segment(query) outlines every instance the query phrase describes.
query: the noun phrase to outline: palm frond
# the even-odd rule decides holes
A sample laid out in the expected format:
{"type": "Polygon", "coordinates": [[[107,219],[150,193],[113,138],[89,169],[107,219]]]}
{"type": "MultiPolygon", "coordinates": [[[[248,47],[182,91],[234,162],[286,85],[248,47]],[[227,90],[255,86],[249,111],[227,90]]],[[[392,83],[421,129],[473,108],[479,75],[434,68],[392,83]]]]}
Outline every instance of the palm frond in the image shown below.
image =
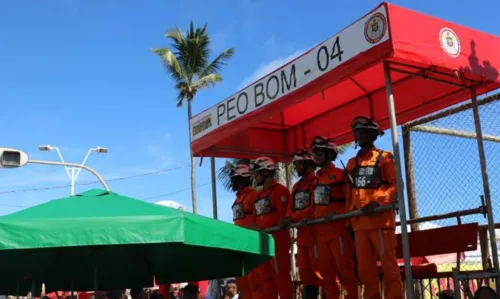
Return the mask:
{"type": "Polygon", "coordinates": [[[208,35],[202,31],[202,32],[195,31],[193,35],[186,37],[186,49],[187,55],[189,59],[186,64],[186,68],[188,73],[192,75],[191,79],[196,75],[201,73],[208,63],[210,55],[210,40],[208,35]]]}
{"type": "Polygon", "coordinates": [[[192,88],[195,89],[202,89],[215,86],[215,85],[223,80],[223,77],[217,74],[209,74],[199,78],[194,82],[192,84],[192,88]]]}
{"type": "Polygon", "coordinates": [[[207,65],[205,69],[201,72],[199,76],[203,77],[209,74],[219,74],[219,73],[223,66],[227,65],[227,61],[233,56],[235,52],[234,48],[230,48],[225,50],[215,58],[212,62],[207,65]]]}
{"type": "Polygon", "coordinates": [[[222,185],[224,189],[225,190],[229,192],[231,191],[231,181],[229,177],[229,175],[231,171],[236,165],[240,164],[240,160],[238,159],[227,159],[225,162],[224,166],[218,169],[217,173],[217,177],[219,181],[222,185]]]}
{"type": "Polygon", "coordinates": [[[172,48],[175,49],[174,53],[178,61],[184,72],[184,73],[189,74],[188,70],[187,65],[189,57],[188,54],[186,38],[183,32],[176,26],[174,29],[166,32],[165,36],[171,43],[172,48]]]}
{"type": "Polygon", "coordinates": [[[176,89],[178,90],[178,94],[176,99],[177,101],[177,108],[182,108],[183,106],[184,100],[188,97],[187,90],[187,83],[183,81],[184,82],[178,82],[180,83],[176,84],[176,89]]]}
{"type": "Polygon", "coordinates": [[[344,154],[348,149],[348,148],[352,146],[352,142],[350,143],[348,143],[337,147],[337,148],[339,155],[344,154]]]}
{"type": "Polygon", "coordinates": [[[185,53],[185,37],[181,30],[176,26],[174,29],[170,30],[165,33],[165,37],[166,39],[171,41],[171,43],[172,47],[176,50],[175,52],[176,56],[179,56],[185,53]]]}
{"type": "Polygon", "coordinates": [[[160,57],[164,66],[168,72],[175,81],[181,81],[186,80],[186,75],[180,65],[175,55],[167,48],[154,48],[150,50],[160,57]]]}

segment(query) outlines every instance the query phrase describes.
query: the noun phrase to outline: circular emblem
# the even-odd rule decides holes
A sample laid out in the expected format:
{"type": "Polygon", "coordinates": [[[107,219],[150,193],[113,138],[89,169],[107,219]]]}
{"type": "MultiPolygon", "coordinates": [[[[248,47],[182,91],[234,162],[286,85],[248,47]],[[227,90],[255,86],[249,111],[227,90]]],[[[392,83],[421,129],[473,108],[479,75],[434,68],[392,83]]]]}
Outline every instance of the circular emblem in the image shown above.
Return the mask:
{"type": "Polygon", "coordinates": [[[283,203],[287,202],[287,197],[286,196],[282,196],[281,199],[281,200],[283,203]]]}
{"type": "Polygon", "coordinates": [[[364,32],[365,38],[368,42],[374,44],[379,42],[384,36],[387,30],[387,21],[385,16],[381,13],[376,13],[370,17],[365,24],[364,32]]]}
{"type": "Polygon", "coordinates": [[[441,29],[439,34],[440,42],[441,47],[445,53],[451,57],[455,58],[459,56],[461,51],[461,45],[457,35],[456,34],[452,29],[445,27],[441,29]]]}

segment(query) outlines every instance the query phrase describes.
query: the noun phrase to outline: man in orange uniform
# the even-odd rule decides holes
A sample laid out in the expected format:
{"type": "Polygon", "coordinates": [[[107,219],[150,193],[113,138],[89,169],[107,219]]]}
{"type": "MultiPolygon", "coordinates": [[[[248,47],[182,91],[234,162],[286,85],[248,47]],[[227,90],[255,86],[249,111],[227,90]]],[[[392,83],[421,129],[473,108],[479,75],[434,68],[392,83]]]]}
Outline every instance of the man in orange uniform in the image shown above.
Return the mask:
{"type": "Polygon", "coordinates": [[[388,204],[397,199],[395,167],[392,154],[375,148],[374,141],[383,134],[377,123],[366,117],[358,117],[353,120],[351,126],[357,145],[361,148],[356,157],[350,159],[347,166],[347,170],[353,182],[348,189],[348,199],[349,210],[361,209],[366,215],[354,218],[351,220],[354,231],[357,251],[358,271],[359,278],[365,287],[364,299],[382,299],[379,289],[379,280],[377,266],[377,255],[379,258],[384,275],[384,288],[385,298],[396,299],[403,299],[403,294],[400,270],[397,263],[396,254],[395,211],[389,211],[374,215],[372,210],[380,205],[388,204]]]}
{"type": "MultiPolygon", "coordinates": [[[[315,172],[316,165],[313,155],[309,152],[305,150],[299,150],[293,154],[293,162],[297,174],[300,178],[298,182],[293,186],[292,193],[293,203],[289,204],[288,208],[287,217],[283,218],[280,224],[285,228],[293,222],[305,222],[313,217],[314,205],[312,193],[312,188],[315,178],[315,172]]],[[[297,229],[297,263],[300,277],[303,287],[303,299],[317,299],[320,280],[315,261],[315,241],[314,234],[311,227],[304,226],[297,229]]]]}
{"type": "MultiPolygon", "coordinates": [[[[248,166],[240,164],[235,166],[230,172],[229,174],[232,190],[236,192],[237,198],[232,206],[233,220],[236,225],[247,228],[251,228],[255,223],[255,216],[253,212],[254,207],[254,203],[256,199],[257,193],[251,186],[251,174],[248,166]]],[[[252,299],[251,275],[248,274],[244,277],[236,278],[236,282],[242,296],[240,297],[247,299],[252,299]]]]}
{"type": "MultiPolygon", "coordinates": [[[[313,226],[317,243],[318,252],[317,261],[323,280],[323,286],[327,299],[337,299],[341,293],[336,278],[340,276],[346,295],[344,298],[359,298],[358,289],[358,281],[355,273],[354,250],[354,243],[349,235],[347,228],[347,221],[334,221],[334,222],[315,225],[313,226]]],[[[336,168],[333,162],[338,157],[338,151],[336,146],[331,139],[318,136],[313,139],[310,147],[314,154],[316,162],[320,169],[317,173],[317,178],[313,187],[314,193],[314,218],[323,218],[328,221],[333,215],[346,213],[346,197],[345,193],[346,187],[345,175],[343,170],[336,168]]]]}
{"type": "MultiPolygon", "coordinates": [[[[287,209],[291,196],[287,188],[274,180],[274,176],[276,167],[274,161],[267,157],[259,157],[250,164],[250,170],[252,171],[256,185],[262,187],[258,194],[255,204],[256,225],[260,230],[279,225],[280,219],[286,215],[287,209]]],[[[284,229],[276,232],[272,233],[275,243],[275,257],[273,261],[275,268],[275,279],[280,299],[293,299],[293,284],[291,278],[291,258],[290,253],[291,243],[290,234],[288,229],[284,229]]]]}

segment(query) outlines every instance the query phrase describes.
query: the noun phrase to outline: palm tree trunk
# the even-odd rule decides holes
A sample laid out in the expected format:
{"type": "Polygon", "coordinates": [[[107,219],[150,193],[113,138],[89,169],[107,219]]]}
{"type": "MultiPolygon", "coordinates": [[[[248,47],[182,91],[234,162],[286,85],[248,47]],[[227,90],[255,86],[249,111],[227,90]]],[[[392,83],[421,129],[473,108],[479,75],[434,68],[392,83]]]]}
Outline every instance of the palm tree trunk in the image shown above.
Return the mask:
{"type": "Polygon", "coordinates": [[[192,105],[191,107],[192,102],[191,99],[188,99],[187,111],[188,115],[188,123],[189,145],[189,149],[191,161],[191,183],[192,203],[193,213],[198,214],[197,204],[196,187],[196,164],[195,157],[193,156],[191,144],[191,129],[190,120],[192,116],[192,105]]]}

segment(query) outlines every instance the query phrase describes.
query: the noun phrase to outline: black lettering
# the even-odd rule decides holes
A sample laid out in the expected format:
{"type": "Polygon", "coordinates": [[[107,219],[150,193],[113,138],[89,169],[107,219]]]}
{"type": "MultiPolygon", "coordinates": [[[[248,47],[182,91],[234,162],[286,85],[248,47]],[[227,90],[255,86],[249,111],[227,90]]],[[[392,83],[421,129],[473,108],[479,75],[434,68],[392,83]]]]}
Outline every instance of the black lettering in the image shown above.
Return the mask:
{"type": "Polygon", "coordinates": [[[265,97],[263,91],[264,89],[264,85],[261,83],[257,83],[254,87],[254,98],[255,108],[259,107],[260,106],[264,103],[265,97]],[[258,97],[261,97],[261,100],[259,101],[258,102],[258,97]],[[261,89],[258,91],[256,90],[261,89]]]}
{"type": "Polygon", "coordinates": [[[325,71],[328,68],[329,64],[329,59],[328,48],[327,50],[326,46],[321,46],[317,53],[317,63],[318,67],[321,71],[325,71]],[[325,57],[325,65],[322,65],[321,59],[323,55],[324,59],[325,57]]]}
{"type": "Polygon", "coordinates": [[[272,100],[276,98],[279,92],[279,80],[277,76],[273,75],[268,79],[268,80],[266,84],[266,94],[269,99],[272,100]],[[275,94],[271,96],[269,93],[270,87],[269,85],[272,80],[276,82],[276,90],[275,94]]]}
{"type": "Polygon", "coordinates": [[[285,92],[285,85],[286,87],[288,92],[291,88],[293,83],[293,87],[296,88],[296,69],[295,64],[292,64],[292,67],[290,71],[290,82],[288,82],[286,75],[284,70],[281,71],[281,88],[283,95],[285,92]]]}
{"type": "Polygon", "coordinates": [[[237,105],[236,105],[238,113],[241,115],[245,113],[247,113],[246,112],[248,108],[248,95],[245,93],[247,92],[243,92],[239,94],[237,100],[237,105]],[[243,109],[242,107],[243,105],[243,109]]]}
{"type": "Polygon", "coordinates": [[[221,124],[220,117],[224,115],[225,113],[226,107],[224,103],[223,103],[217,106],[217,115],[218,125],[220,125],[221,124]],[[221,109],[222,107],[222,111],[221,109]]]}
{"type": "Polygon", "coordinates": [[[336,58],[338,58],[338,62],[342,62],[342,58],[343,50],[341,49],[340,40],[340,36],[337,36],[332,48],[332,51],[330,55],[330,60],[332,60],[336,58]]]}
{"type": "Polygon", "coordinates": [[[233,109],[234,111],[236,107],[233,102],[235,101],[235,98],[233,97],[227,101],[227,119],[230,120],[234,119],[236,116],[235,114],[231,115],[230,113],[233,109]]]}

